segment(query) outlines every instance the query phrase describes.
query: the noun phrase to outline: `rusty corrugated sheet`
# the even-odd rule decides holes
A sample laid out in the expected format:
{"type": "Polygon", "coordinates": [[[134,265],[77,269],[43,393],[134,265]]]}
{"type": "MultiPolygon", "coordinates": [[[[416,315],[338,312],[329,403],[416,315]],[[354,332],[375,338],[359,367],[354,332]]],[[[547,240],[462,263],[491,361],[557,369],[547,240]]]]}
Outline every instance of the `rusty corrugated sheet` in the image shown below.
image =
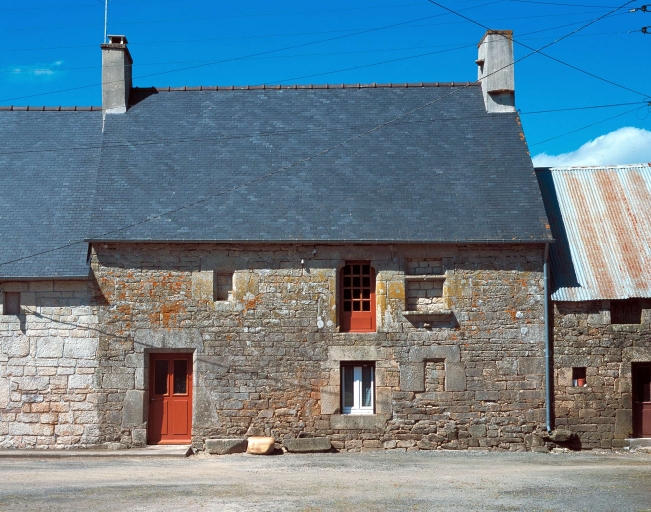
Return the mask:
{"type": "Polygon", "coordinates": [[[553,235],[556,242],[550,247],[551,269],[553,288],[552,299],[558,301],[581,301],[605,299],[622,299],[636,297],[651,297],[651,163],[634,165],[537,169],[538,177],[553,235]]]}

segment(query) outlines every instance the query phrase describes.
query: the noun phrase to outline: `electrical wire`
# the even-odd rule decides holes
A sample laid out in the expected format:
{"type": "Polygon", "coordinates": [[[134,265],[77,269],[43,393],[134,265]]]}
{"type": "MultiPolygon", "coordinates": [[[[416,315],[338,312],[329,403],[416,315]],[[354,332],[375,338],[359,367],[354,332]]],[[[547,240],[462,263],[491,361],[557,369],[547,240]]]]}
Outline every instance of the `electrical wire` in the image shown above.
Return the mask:
{"type": "MultiPolygon", "coordinates": [[[[140,138],[136,141],[110,142],[104,142],[92,145],[30,149],[18,149],[14,151],[0,151],[0,155],[22,154],[56,153],[70,151],[88,151],[102,149],[127,148],[131,149],[151,145],[169,145],[201,141],[222,142],[263,137],[282,137],[294,134],[317,133],[331,133],[366,129],[360,125],[354,124],[344,126],[321,128],[307,128],[285,129],[262,130],[226,136],[194,137],[185,138],[181,137],[169,138],[145,139],[140,138]]],[[[518,115],[524,115],[607,108],[612,107],[633,105],[644,106],[651,104],[647,101],[604,105],[584,106],[550,110],[523,112],[519,111],[518,115]]],[[[395,123],[402,126],[407,125],[430,124],[434,122],[453,122],[463,120],[483,119],[483,115],[472,116],[431,118],[424,120],[414,120],[395,123]]]]}
{"type": "MultiPolygon", "coordinates": [[[[88,239],[100,239],[112,234],[144,224],[195,206],[218,197],[261,181],[281,173],[312,160],[346,145],[353,141],[380,130],[453,95],[458,93],[471,85],[465,85],[451,92],[402,114],[388,121],[379,124],[373,127],[328,148],[263,175],[220,192],[162,213],[150,216],[137,222],[108,231],[99,235],[94,235],[88,239]]],[[[506,69],[527,58],[538,53],[543,49],[553,45],[599,20],[603,16],[566,35],[561,37],[493,72],[485,76],[487,77],[506,69]]],[[[78,240],[58,247],[5,262],[0,262],[0,266],[6,265],[80,244],[85,243],[87,240],[78,240]]]]}
{"type": "MultiPolygon", "coordinates": [[[[135,42],[129,44],[129,46],[140,46],[158,44],[164,43],[169,44],[224,41],[256,39],[277,37],[277,38],[352,32],[361,29],[346,29],[344,30],[335,30],[277,34],[268,34],[214,38],[208,38],[184,40],[159,40],[135,42]]],[[[529,16],[520,16],[489,19],[485,21],[507,21],[546,18],[564,17],[576,15],[584,15],[594,13],[603,12],[603,10],[587,12],[555,14],[548,14],[529,16]]],[[[76,45],[74,46],[44,47],[30,48],[10,48],[2,51],[8,52],[52,50],[59,49],[71,49],[96,48],[96,45],[76,45]]],[[[455,24],[461,24],[464,22],[450,22],[444,23],[413,25],[401,28],[428,27],[455,24]]],[[[502,2],[506,0],[497,0],[461,10],[460,11],[478,8],[502,2]]],[[[73,27],[39,27],[38,30],[48,30],[52,28],[72,28],[94,26],[93,24],[73,27]]],[[[432,18],[431,17],[416,19],[412,22],[420,21],[432,18]]],[[[162,20],[160,22],[176,22],[179,20],[162,20]]],[[[449,16],[448,12],[434,17],[449,16]]],[[[12,30],[23,30],[23,28],[8,29],[5,32],[12,30]]],[[[197,18],[191,20],[204,20],[210,18],[197,18]]],[[[126,24],[136,24],[141,22],[125,23],[126,24]]],[[[578,24],[583,23],[583,20],[575,23],[578,24]]],[[[31,30],[34,28],[24,28],[26,30],[31,30]]],[[[142,22],[143,23],[156,23],[154,22],[142,22]]],[[[619,14],[630,14],[628,12],[619,14]]]]}
{"type": "Polygon", "coordinates": [[[590,106],[556,109],[536,111],[526,112],[518,112],[522,115],[540,114],[547,113],[551,113],[582,110],[608,108],[621,106],[636,105],[648,104],[651,105],[651,102],[645,101],[640,101],[638,102],[633,102],[613,104],[603,105],[590,106]]]}
{"type": "Polygon", "coordinates": [[[531,144],[528,144],[530,148],[553,140],[584,130],[594,126],[639,110],[639,106],[635,108],[615,115],[590,124],[582,127],[559,135],[548,139],[531,144]]]}
{"type": "MultiPolygon", "coordinates": [[[[132,78],[144,78],[194,69],[210,66],[227,62],[231,62],[259,56],[267,55],[279,52],[323,43],[369,33],[380,31],[399,26],[406,25],[415,22],[442,16],[441,13],[423,18],[416,19],[385,26],[368,29],[362,31],[309,42],[301,43],[281,48],[264,51],[242,56],[228,58],[201,64],[143,75],[132,78]]],[[[52,91],[10,98],[1,98],[0,102],[4,102],[59,93],[96,87],[102,84],[89,84],[91,85],[80,86],[52,91]]],[[[481,4],[486,6],[495,2],[491,2],[488,4],[481,4]]],[[[471,8],[476,8],[481,6],[475,6],[471,8]]],[[[114,82],[105,82],[109,84],[114,82]]]]}
{"type": "MultiPolygon", "coordinates": [[[[537,53],[566,66],[592,77],[620,88],[640,95],[646,97],[650,96],[649,94],[643,93],[584,70],[550,55],[538,50],[537,53]]],[[[491,30],[490,28],[455,11],[433,0],[427,0],[428,2],[433,4],[470,22],[487,30],[491,30]]],[[[632,3],[637,0],[630,0],[613,11],[590,22],[587,26],[589,26],[607,17],[611,14],[619,10],[632,3]]],[[[512,41],[530,50],[533,50],[533,48],[512,38],[511,39],[512,41]]],[[[573,32],[555,41],[557,42],[571,36],[575,32],[573,32]]],[[[582,30],[586,26],[577,29],[577,31],[582,30]]],[[[547,48],[545,46],[541,49],[547,48]]]]}

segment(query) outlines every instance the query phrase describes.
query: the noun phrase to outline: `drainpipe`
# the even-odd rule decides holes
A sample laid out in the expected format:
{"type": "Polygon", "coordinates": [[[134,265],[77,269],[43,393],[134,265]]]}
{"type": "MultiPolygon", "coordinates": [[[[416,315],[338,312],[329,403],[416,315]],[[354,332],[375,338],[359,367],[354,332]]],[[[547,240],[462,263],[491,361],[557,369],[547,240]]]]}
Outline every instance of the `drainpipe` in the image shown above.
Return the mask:
{"type": "Polygon", "coordinates": [[[543,270],[544,276],[544,314],[545,336],[545,371],[546,415],[546,428],[548,432],[552,432],[552,362],[550,328],[549,319],[549,307],[550,303],[549,292],[549,244],[545,243],[544,264],[543,270]]]}

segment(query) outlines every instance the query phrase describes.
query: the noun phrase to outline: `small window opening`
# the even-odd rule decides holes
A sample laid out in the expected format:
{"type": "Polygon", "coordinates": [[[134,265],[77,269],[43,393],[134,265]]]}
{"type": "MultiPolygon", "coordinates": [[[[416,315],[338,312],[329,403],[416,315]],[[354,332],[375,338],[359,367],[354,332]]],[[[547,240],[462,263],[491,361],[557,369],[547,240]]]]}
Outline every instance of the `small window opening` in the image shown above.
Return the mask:
{"type": "Polygon", "coordinates": [[[374,374],[375,366],[373,362],[362,362],[360,363],[352,363],[342,364],[341,368],[342,410],[343,414],[374,414],[374,374]]]}
{"type": "Polygon", "coordinates": [[[215,272],[213,280],[213,289],[214,301],[229,301],[233,288],[233,273],[221,272],[215,272]]]}
{"type": "Polygon", "coordinates": [[[372,332],[376,331],[375,320],[375,271],[369,262],[346,262],[341,272],[340,281],[341,299],[340,328],[342,332],[372,332]]]}
{"type": "Polygon", "coordinates": [[[573,367],[572,370],[572,378],[573,386],[578,387],[585,387],[587,382],[586,377],[587,373],[586,372],[586,367],[573,367]]]}
{"type": "Polygon", "coordinates": [[[611,314],[611,324],[641,324],[641,317],[642,311],[640,299],[626,299],[624,300],[612,300],[610,308],[611,314]]]}
{"type": "Polygon", "coordinates": [[[3,305],[3,315],[20,315],[20,292],[4,292],[3,305]]]}

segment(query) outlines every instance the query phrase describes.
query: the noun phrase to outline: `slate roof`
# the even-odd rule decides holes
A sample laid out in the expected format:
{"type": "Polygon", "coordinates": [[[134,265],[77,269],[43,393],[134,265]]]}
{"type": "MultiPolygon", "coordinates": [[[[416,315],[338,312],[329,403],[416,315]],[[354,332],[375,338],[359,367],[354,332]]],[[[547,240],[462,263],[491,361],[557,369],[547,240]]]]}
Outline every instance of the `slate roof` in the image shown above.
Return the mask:
{"type": "Polygon", "coordinates": [[[135,90],[136,103],[123,115],[107,115],[98,181],[89,239],[128,241],[328,241],[364,242],[549,241],[551,237],[526,143],[516,114],[487,114],[479,86],[463,88],[447,87],[322,88],[188,91],[135,90]],[[435,103],[399,121],[357,138],[363,132],[430,102],[435,103]]]}
{"type": "Polygon", "coordinates": [[[101,141],[101,112],[27,112],[2,110],[0,114],[0,278],[87,277],[89,270],[86,264],[87,244],[81,243],[57,250],[53,249],[84,238],[88,233],[89,208],[99,161],[101,141]]]}
{"type": "Polygon", "coordinates": [[[552,299],[559,301],[581,301],[643,297],[651,297],[651,163],[616,166],[539,168],[537,174],[555,242],[550,249],[552,284],[552,299]]]}
{"type": "Polygon", "coordinates": [[[389,86],[309,86],[294,88],[196,88],[192,90],[133,89],[131,106],[126,114],[107,115],[103,134],[101,111],[0,110],[0,278],[87,277],[87,245],[78,240],[147,241],[490,242],[544,242],[552,239],[519,119],[516,114],[487,114],[479,87],[462,84],[404,84],[389,86]],[[372,129],[430,102],[428,106],[397,122],[372,129]]]}

